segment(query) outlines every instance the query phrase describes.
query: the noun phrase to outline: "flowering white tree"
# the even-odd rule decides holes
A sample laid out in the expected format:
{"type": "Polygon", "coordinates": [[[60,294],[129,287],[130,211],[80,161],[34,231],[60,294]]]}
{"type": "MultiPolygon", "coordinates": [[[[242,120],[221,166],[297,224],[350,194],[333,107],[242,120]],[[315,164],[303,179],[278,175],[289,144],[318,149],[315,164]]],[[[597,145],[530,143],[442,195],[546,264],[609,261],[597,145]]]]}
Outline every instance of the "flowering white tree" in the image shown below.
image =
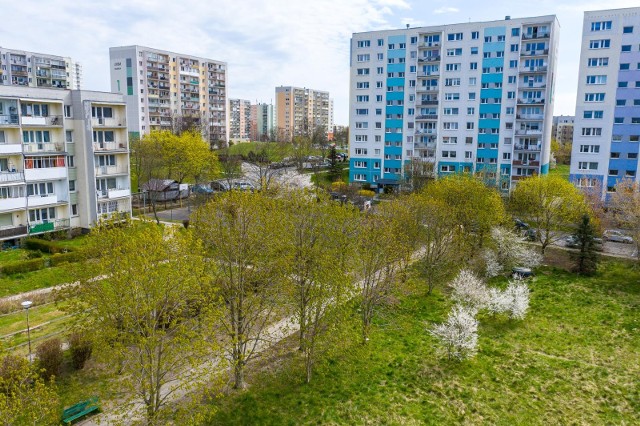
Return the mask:
{"type": "Polygon", "coordinates": [[[509,312],[510,318],[515,319],[524,319],[529,306],[530,291],[526,283],[520,280],[509,281],[508,286],[504,292],[505,305],[506,307],[505,311],[509,312]]]}
{"type": "Polygon", "coordinates": [[[539,265],[542,260],[542,256],[530,246],[523,241],[518,235],[511,231],[503,228],[496,227],[491,230],[491,234],[494,245],[494,250],[486,251],[484,255],[486,266],[486,276],[491,277],[496,276],[510,271],[513,267],[517,266],[533,268],[539,265]]]}
{"type": "Polygon", "coordinates": [[[484,282],[469,270],[462,270],[453,280],[450,284],[452,291],[451,297],[455,302],[468,307],[476,311],[485,308],[489,300],[489,292],[484,282]]]}
{"type": "Polygon", "coordinates": [[[476,311],[471,308],[459,305],[455,305],[445,323],[436,325],[428,331],[442,342],[449,358],[463,359],[473,357],[477,351],[477,342],[478,336],[477,332],[478,326],[478,322],[475,317],[476,311]]]}
{"type": "Polygon", "coordinates": [[[501,313],[507,312],[509,309],[509,301],[505,292],[497,288],[489,288],[489,299],[486,307],[489,312],[494,315],[501,313]]]}

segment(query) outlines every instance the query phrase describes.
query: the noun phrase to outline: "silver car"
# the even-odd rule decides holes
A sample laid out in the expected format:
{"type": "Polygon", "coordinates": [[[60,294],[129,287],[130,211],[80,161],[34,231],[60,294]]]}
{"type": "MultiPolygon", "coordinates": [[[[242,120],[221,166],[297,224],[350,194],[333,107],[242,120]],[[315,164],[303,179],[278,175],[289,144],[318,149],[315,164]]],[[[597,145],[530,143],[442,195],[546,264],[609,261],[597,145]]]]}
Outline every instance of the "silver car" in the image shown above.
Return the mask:
{"type": "Polygon", "coordinates": [[[615,230],[605,230],[603,234],[604,239],[607,241],[617,242],[630,244],[633,243],[633,238],[627,235],[626,235],[619,231],[615,230]]]}

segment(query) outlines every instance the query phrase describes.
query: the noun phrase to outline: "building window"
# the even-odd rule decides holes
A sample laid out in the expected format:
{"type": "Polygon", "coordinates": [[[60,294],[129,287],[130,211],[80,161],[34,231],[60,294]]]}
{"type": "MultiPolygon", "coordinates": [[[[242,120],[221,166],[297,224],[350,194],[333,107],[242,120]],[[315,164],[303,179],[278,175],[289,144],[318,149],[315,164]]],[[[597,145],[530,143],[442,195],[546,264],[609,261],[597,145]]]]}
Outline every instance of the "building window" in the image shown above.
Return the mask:
{"type": "Polygon", "coordinates": [[[72,216],[78,216],[78,208],[77,204],[72,204],[71,207],[72,212],[72,216]]]}
{"type": "Polygon", "coordinates": [[[632,33],[633,33],[633,26],[626,26],[624,27],[623,28],[623,33],[627,34],[632,33]]]}
{"type": "Polygon", "coordinates": [[[479,31],[473,31],[471,34],[471,38],[474,40],[479,39],[479,31]]]}
{"type": "Polygon", "coordinates": [[[598,163],[596,162],[579,162],[578,165],[578,169],[581,170],[597,170],[598,166],[598,163]]]}
{"type": "Polygon", "coordinates": [[[601,67],[608,66],[608,57],[603,57],[605,58],[589,58],[588,61],[588,66],[591,67],[601,67]]]}
{"type": "Polygon", "coordinates": [[[512,36],[519,36],[520,34],[520,28],[512,28],[511,32],[512,36]]]}
{"type": "Polygon", "coordinates": [[[76,181],[74,180],[69,180],[69,191],[72,192],[76,191],[76,181]]]}
{"type": "Polygon", "coordinates": [[[71,118],[72,116],[72,110],[71,106],[67,105],[65,105],[64,108],[64,114],[65,118],[71,118]]]}
{"type": "Polygon", "coordinates": [[[601,21],[597,22],[592,22],[591,25],[591,31],[597,31],[610,30],[612,26],[612,21],[601,21]]]}
{"type": "Polygon", "coordinates": [[[621,47],[621,51],[624,52],[631,52],[631,45],[622,45],[621,47]]]}
{"type": "Polygon", "coordinates": [[[359,48],[370,47],[370,40],[361,40],[357,42],[357,47],[359,48]]]}
{"type": "Polygon", "coordinates": [[[72,143],[73,141],[73,132],[70,130],[66,130],[65,133],[65,139],[67,143],[72,143]]]}

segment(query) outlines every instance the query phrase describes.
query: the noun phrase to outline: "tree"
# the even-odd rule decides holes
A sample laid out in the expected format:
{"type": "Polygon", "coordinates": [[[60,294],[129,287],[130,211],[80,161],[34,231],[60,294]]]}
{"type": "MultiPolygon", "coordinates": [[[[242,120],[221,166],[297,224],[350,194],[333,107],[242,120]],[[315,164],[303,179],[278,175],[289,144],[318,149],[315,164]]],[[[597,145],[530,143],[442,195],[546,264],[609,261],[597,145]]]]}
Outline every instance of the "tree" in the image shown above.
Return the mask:
{"type": "Polygon", "coordinates": [[[12,355],[8,355],[0,360],[0,425],[10,426],[17,425],[49,425],[58,424],[60,419],[60,406],[54,383],[47,384],[25,358],[12,355]]]}
{"type": "Polygon", "coordinates": [[[459,250],[469,254],[474,248],[482,246],[484,238],[493,227],[504,222],[506,217],[503,203],[499,193],[493,188],[489,188],[481,181],[472,176],[461,174],[457,174],[437,180],[425,188],[425,194],[431,198],[440,201],[446,205],[449,214],[458,226],[461,238],[457,239],[459,250]]]}
{"type": "Polygon", "coordinates": [[[309,158],[311,156],[315,153],[315,149],[313,147],[313,142],[310,137],[302,136],[294,136],[292,140],[293,151],[292,158],[298,171],[303,171],[305,162],[311,162],[309,158]]]}
{"type": "Polygon", "coordinates": [[[396,210],[395,203],[390,203],[380,206],[376,214],[362,214],[356,239],[356,248],[357,258],[355,266],[355,275],[360,281],[361,294],[360,295],[363,342],[368,341],[371,324],[376,311],[393,289],[398,275],[406,266],[407,257],[405,251],[409,249],[401,232],[401,225],[394,214],[396,210]]]}
{"type": "Polygon", "coordinates": [[[597,271],[598,257],[596,252],[595,233],[595,229],[591,223],[589,215],[584,214],[577,228],[576,234],[578,245],[578,253],[576,254],[572,253],[575,263],[575,269],[579,274],[588,275],[592,275],[597,271]]]}
{"type": "Polygon", "coordinates": [[[583,215],[589,213],[583,194],[571,183],[560,177],[548,175],[531,177],[519,182],[511,194],[510,206],[513,212],[535,228],[537,241],[541,243],[541,251],[543,255],[547,246],[563,238],[566,231],[570,231],[572,227],[583,215]]]}
{"type": "Polygon", "coordinates": [[[213,281],[213,286],[222,301],[220,323],[226,339],[223,344],[232,363],[234,388],[242,388],[245,384],[244,374],[247,363],[256,355],[260,343],[267,338],[267,330],[275,316],[277,307],[282,306],[284,297],[283,285],[286,275],[285,239],[282,234],[282,210],[280,204],[262,193],[232,191],[224,194],[196,211],[190,228],[201,242],[209,262],[208,273],[213,281]]]}
{"type": "Polygon", "coordinates": [[[342,174],[342,168],[338,164],[338,158],[335,145],[332,145],[330,149],[329,156],[330,163],[329,170],[329,176],[332,182],[340,179],[342,174]]]}
{"type": "Polygon", "coordinates": [[[472,357],[477,353],[478,322],[475,316],[475,311],[467,307],[458,305],[454,306],[445,323],[436,325],[429,330],[430,334],[436,337],[444,346],[449,360],[455,358],[460,360],[472,357]]]}
{"type": "Polygon", "coordinates": [[[640,260],[640,184],[630,179],[619,180],[615,187],[610,199],[610,210],[614,219],[620,227],[624,228],[630,233],[634,240],[636,247],[635,253],[638,260],[640,260]]]}
{"type": "Polygon", "coordinates": [[[165,407],[170,396],[206,378],[207,374],[201,363],[209,348],[204,342],[197,315],[200,311],[202,287],[207,281],[198,243],[187,233],[146,223],[129,224],[125,226],[116,226],[110,223],[102,223],[93,229],[87,243],[86,254],[91,260],[85,262],[79,286],[69,291],[77,292],[78,302],[72,306],[86,330],[93,330],[95,345],[93,353],[98,360],[122,374],[121,379],[114,382],[129,398],[143,402],[147,424],[162,424],[165,407]]]}
{"type": "Polygon", "coordinates": [[[435,163],[432,161],[428,161],[424,159],[414,157],[405,163],[404,168],[404,174],[407,184],[411,191],[419,192],[428,184],[435,179],[436,175],[435,170],[435,163]]]}
{"type": "Polygon", "coordinates": [[[492,243],[492,247],[485,252],[485,259],[487,264],[486,275],[490,277],[511,272],[514,266],[533,268],[539,265],[542,261],[542,257],[519,237],[513,232],[505,228],[500,227],[496,227],[491,230],[492,243]]]}
{"type": "Polygon", "coordinates": [[[289,193],[283,234],[288,236],[288,276],[290,283],[290,297],[294,306],[294,315],[299,327],[299,344],[305,360],[306,381],[310,382],[319,344],[331,331],[335,330],[344,311],[346,298],[351,295],[351,272],[347,262],[352,256],[353,241],[352,237],[356,211],[348,206],[342,206],[325,198],[317,198],[310,193],[302,192],[289,193]]]}
{"type": "Polygon", "coordinates": [[[462,270],[452,281],[449,285],[452,289],[451,297],[453,301],[460,305],[465,306],[474,311],[477,311],[486,307],[488,303],[489,296],[489,292],[485,284],[469,270],[462,270]]]}
{"type": "Polygon", "coordinates": [[[510,281],[504,292],[505,310],[510,313],[510,318],[523,320],[529,307],[529,298],[530,294],[529,289],[525,282],[521,280],[510,281]]]}

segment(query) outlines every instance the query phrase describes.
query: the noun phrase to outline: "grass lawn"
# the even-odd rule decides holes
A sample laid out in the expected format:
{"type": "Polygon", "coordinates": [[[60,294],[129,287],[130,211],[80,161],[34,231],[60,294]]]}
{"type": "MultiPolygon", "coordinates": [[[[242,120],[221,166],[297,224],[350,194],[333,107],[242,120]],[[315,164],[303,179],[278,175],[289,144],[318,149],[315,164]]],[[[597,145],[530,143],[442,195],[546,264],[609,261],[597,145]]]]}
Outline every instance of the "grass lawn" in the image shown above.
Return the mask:
{"type": "MultiPolygon", "coordinates": [[[[72,275],[69,269],[72,265],[68,264],[43,269],[35,271],[7,276],[0,277],[0,297],[9,296],[37,289],[51,287],[60,284],[66,283],[72,281],[72,275]]],[[[73,264],[74,267],[79,264],[73,264]]]]}
{"type": "Polygon", "coordinates": [[[569,179],[570,171],[570,166],[568,165],[558,164],[555,169],[550,169],[549,172],[550,175],[556,175],[564,178],[568,180],[569,179]]]}
{"type": "MultiPolygon", "coordinates": [[[[331,180],[327,169],[323,169],[320,173],[313,173],[311,177],[311,183],[318,184],[323,187],[330,187],[333,181],[331,180]]],[[[347,184],[349,181],[349,166],[348,162],[343,163],[338,163],[342,170],[340,179],[347,184]]]]}
{"type": "Polygon", "coordinates": [[[210,424],[270,424],[287,425],[310,424],[495,424],[508,425],[527,424],[636,424],[640,410],[640,362],[640,272],[624,263],[611,261],[595,277],[585,278],[551,267],[542,268],[530,285],[532,291],[530,311],[525,321],[513,321],[501,316],[480,315],[479,352],[474,359],[462,362],[448,361],[438,354],[436,342],[425,330],[428,325],[445,320],[451,302],[442,294],[402,296],[381,314],[368,344],[364,347],[355,339],[319,365],[311,383],[305,385],[303,369],[298,366],[272,367],[250,378],[250,387],[245,391],[224,396],[214,401],[219,410],[210,424]]]}
{"type": "Polygon", "coordinates": [[[0,265],[7,263],[15,262],[26,259],[27,257],[28,250],[22,249],[9,249],[0,251],[0,265]]]}
{"type": "MultiPolygon", "coordinates": [[[[29,314],[31,333],[32,346],[35,347],[40,339],[53,333],[65,330],[71,320],[67,313],[61,310],[61,306],[53,303],[35,307],[30,309],[29,314]]],[[[20,311],[11,314],[0,316],[0,345],[4,348],[9,348],[27,342],[28,337],[26,330],[26,316],[24,312],[20,311]],[[5,336],[15,332],[20,332],[11,336],[5,336]]],[[[28,352],[25,346],[20,352],[28,352]]]]}

